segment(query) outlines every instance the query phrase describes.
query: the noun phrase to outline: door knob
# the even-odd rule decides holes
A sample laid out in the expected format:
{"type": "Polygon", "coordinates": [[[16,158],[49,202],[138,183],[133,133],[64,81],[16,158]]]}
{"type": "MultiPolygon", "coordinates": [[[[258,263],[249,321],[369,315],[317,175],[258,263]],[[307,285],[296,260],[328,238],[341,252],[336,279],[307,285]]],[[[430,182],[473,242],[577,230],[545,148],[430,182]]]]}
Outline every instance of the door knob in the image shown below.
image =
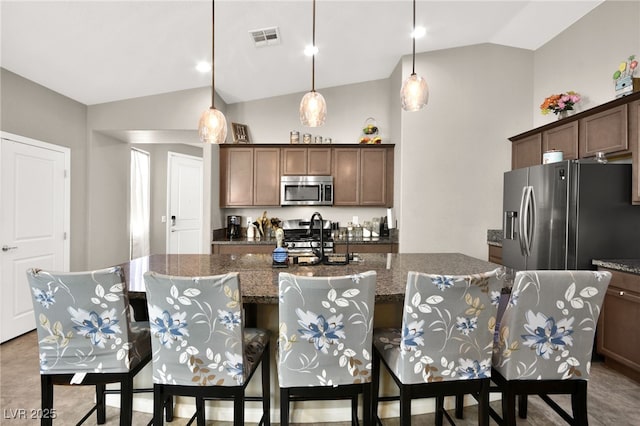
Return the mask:
{"type": "Polygon", "coordinates": [[[14,249],[15,249],[19,248],[16,246],[10,247],[6,245],[3,245],[2,247],[2,251],[6,252],[7,251],[14,249]]]}

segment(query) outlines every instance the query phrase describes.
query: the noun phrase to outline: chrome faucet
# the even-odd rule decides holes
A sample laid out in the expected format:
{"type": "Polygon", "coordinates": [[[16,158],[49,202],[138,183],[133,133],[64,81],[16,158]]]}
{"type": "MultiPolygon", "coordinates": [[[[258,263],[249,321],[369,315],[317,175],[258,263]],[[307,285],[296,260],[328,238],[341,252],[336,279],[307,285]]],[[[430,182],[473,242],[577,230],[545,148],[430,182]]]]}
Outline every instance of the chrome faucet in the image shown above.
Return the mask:
{"type": "Polygon", "coordinates": [[[320,245],[319,252],[312,245],[312,250],[319,260],[313,264],[317,264],[324,261],[324,249],[323,232],[323,228],[324,224],[322,216],[319,212],[314,212],[311,217],[309,226],[308,235],[311,236],[313,235],[314,218],[318,218],[320,222],[320,245]]]}

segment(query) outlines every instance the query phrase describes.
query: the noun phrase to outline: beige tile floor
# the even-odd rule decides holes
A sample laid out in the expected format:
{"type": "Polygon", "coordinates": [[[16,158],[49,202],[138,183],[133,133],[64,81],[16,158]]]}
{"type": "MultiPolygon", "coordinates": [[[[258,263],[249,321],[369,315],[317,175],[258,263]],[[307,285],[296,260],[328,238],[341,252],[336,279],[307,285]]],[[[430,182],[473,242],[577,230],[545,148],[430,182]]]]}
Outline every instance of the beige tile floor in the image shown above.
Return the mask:
{"type": "MultiPolygon", "coordinates": [[[[7,426],[32,425],[37,424],[37,420],[12,419],[11,410],[24,409],[29,413],[33,409],[37,410],[40,404],[40,394],[36,334],[32,332],[0,345],[0,425],[7,426]]],[[[625,377],[599,363],[595,363],[592,369],[592,375],[589,387],[589,421],[591,426],[626,425],[640,425],[640,384],[625,377]]],[[[55,392],[55,406],[58,416],[57,425],[72,425],[91,407],[93,398],[93,388],[87,387],[57,386],[55,392]]],[[[529,417],[525,420],[518,420],[518,425],[549,425],[562,424],[562,420],[536,397],[530,397],[529,417]]],[[[460,426],[477,424],[475,407],[466,407],[465,412],[465,419],[457,422],[460,426]]],[[[119,425],[119,413],[117,408],[107,407],[107,425],[119,425]]],[[[147,424],[152,416],[148,413],[135,412],[133,424],[137,426],[147,424]]],[[[412,420],[414,425],[422,425],[433,424],[433,414],[416,416],[412,420]]],[[[189,419],[178,418],[169,424],[177,426],[185,425],[189,419]]],[[[351,423],[325,423],[319,422],[309,426],[329,425],[336,426],[345,426],[351,423]]],[[[399,425],[398,418],[383,420],[384,425],[399,425]]],[[[561,405],[568,407],[568,398],[560,398],[561,405]]],[[[231,425],[225,422],[207,422],[211,425],[231,425]]],[[[86,424],[90,425],[96,423],[93,416],[86,424]]],[[[494,408],[499,409],[499,402],[493,402],[494,408]]]]}

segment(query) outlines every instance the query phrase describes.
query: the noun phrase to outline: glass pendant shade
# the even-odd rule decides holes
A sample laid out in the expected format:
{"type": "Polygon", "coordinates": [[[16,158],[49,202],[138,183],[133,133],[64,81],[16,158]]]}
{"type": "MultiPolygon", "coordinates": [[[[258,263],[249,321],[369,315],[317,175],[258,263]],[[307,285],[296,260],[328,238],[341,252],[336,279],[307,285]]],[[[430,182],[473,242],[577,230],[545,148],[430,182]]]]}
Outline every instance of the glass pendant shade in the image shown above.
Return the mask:
{"type": "Polygon", "coordinates": [[[413,73],[405,80],[401,89],[401,102],[403,110],[412,112],[420,110],[428,103],[429,91],[428,86],[425,79],[413,73]]]}
{"type": "Polygon", "coordinates": [[[327,109],[326,108],[326,103],[324,97],[319,93],[312,90],[304,95],[300,104],[300,120],[303,125],[310,127],[317,127],[322,126],[325,122],[327,109]]]}
{"type": "Polygon", "coordinates": [[[201,142],[220,144],[225,143],[227,132],[227,126],[226,119],[222,112],[212,107],[203,112],[199,121],[198,131],[201,142]]]}

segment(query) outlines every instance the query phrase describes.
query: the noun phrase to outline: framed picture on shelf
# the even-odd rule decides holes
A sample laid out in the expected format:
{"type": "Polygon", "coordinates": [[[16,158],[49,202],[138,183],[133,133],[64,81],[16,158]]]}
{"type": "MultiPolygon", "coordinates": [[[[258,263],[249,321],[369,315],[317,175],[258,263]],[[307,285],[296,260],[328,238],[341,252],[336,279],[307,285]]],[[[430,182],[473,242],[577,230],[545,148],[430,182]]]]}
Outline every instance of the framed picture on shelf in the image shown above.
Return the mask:
{"type": "Polygon", "coordinates": [[[247,125],[243,124],[236,123],[232,123],[233,139],[233,143],[250,143],[247,125]]]}

